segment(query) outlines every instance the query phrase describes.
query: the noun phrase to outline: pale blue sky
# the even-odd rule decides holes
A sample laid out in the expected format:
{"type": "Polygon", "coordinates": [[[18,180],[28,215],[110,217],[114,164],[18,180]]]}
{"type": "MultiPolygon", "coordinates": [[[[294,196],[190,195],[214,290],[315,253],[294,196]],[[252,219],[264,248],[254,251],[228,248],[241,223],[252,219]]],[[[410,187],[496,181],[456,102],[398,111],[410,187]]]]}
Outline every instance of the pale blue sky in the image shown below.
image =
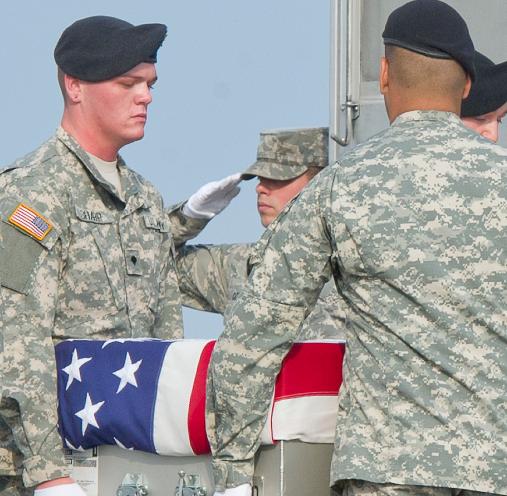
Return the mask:
{"type": "MultiPolygon", "coordinates": [[[[329,0],[190,0],[177,2],[170,0],[73,0],[20,0],[3,2],[1,7],[0,54],[3,70],[0,79],[2,102],[0,167],[29,152],[51,135],[59,124],[62,108],[53,56],[54,46],[62,30],[74,20],[92,15],[112,15],[134,23],[160,22],[168,25],[168,37],[159,52],[158,77],[144,140],[125,147],[122,153],[128,164],[156,184],[168,205],[183,200],[202,184],[246,168],[255,160],[259,132],[263,129],[329,125],[329,0]]],[[[255,208],[254,180],[244,184],[240,196],[235,199],[230,209],[214,220],[197,241],[209,243],[254,241],[263,232],[255,208]]],[[[184,317],[187,337],[214,337],[221,331],[221,317],[185,310],[184,317]]]]}

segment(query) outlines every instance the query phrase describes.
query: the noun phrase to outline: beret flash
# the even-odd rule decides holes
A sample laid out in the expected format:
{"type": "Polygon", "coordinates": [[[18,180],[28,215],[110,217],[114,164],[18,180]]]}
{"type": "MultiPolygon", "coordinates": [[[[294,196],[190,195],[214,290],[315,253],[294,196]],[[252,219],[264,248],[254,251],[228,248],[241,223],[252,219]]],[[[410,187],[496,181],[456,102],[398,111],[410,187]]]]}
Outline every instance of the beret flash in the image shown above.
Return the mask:
{"type": "Polygon", "coordinates": [[[469,33],[468,28],[464,20],[457,11],[447,4],[438,0],[413,0],[394,10],[389,16],[382,36],[386,45],[395,45],[430,57],[450,59],[457,61],[471,78],[475,79],[474,52],[474,46],[469,33]]]}
{"type": "Polygon", "coordinates": [[[165,38],[167,30],[166,26],[162,24],[145,24],[136,26],[117,18],[106,16],[93,16],[76,21],[64,30],[54,50],[54,57],[57,65],[64,73],[85,81],[96,82],[108,80],[123,74],[142,62],[156,63],[157,51],[165,38]]]}

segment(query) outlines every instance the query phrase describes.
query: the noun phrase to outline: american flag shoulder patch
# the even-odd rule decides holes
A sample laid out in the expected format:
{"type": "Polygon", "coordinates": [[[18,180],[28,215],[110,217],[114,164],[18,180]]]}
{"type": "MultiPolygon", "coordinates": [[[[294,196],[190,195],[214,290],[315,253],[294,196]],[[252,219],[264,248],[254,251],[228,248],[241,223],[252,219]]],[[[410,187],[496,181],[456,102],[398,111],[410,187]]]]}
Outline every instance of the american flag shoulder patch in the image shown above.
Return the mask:
{"type": "Polygon", "coordinates": [[[14,225],[31,236],[39,240],[43,240],[53,227],[51,223],[44,217],[36,211],[23,203],[20,203],[9,217],[8,222],[14,225]]]}

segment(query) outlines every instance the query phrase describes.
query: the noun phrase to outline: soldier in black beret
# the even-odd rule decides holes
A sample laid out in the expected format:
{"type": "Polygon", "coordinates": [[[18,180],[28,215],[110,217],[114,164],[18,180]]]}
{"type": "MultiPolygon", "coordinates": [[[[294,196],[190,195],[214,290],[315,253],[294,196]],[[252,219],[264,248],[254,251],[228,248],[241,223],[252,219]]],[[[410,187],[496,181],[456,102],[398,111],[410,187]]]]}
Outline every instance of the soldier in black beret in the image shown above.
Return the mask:
{"type": "MultiPolygon", "coordinates": [[[[41,313],[47,311],[57,315],[66,298],[61,290],[71,284],[80,289],[74,295],[89,315],[93,315],[108,298],[107,287],[100,282],[107,256],[100,263],[94,246],[86,241],[91,230],[115,224],[124,215],[129,224],[128,230],[118,225],[108,235],[103,231],[107,244],[124,252],[122,260],[127,260],[132,265],[121,278],[130,286],[128,273],[149,274],[140,266],[148,263],[149,252],[163,259],[167,254],[158,248],[157,237],[169,239],[160,196],[150,184],[126,166],[118,154],[123,146],[143,137],[152,87],[157,78],[155,66],[157,51],[166,36],[166,26],[162,24],[133,25],[115,17],[95,16],[76,21],[62,33],[54,52],[64,103],[61,125],[56,134],[30,155],[1,175],[0,215],[10,226],[1,228],[6,258],[19,257],[19,267],[2,277],[2,295],[7,307],[16,314],[16,293],[24,302],[26,324],[15,324],[0,316],[0,327],[7,332],[14,325],[19,325],[19,341],[7,342],[4,356],[18,355],[17,365],[2,375],[5,399],[0,403],[0,440],[6,431],[2,419],[12,428],[15,466],[7,477],[0,481],[0,492],[16,495],[33,494],[33,490],[23,488],[35,487],[35,495],[85,496],[82,488],[70,478],[56,426],[56,386],[53,379],[55,368],[52,338],[56,338],[59,317],[34,325],[41,313]],[[37,288],[18,283],[19,273],[41,273],[47,271],[37,288]],[[20,364],[32,361],[33,343],[38,343],[37,352],[44,366],[28,373],[20,364]],[[87,273],[93,274],[96,298],[93,310],[86,302],[87,273]],[[158,230],[148,230],[144,223],[138,222],[139,212],[136,196],[158,230]],[[88,268],[77,275],[77,242],[88,244],[80,256],[88,268]],[[155,244],[141,253],[140,246],[150,233],[155,234],[155,244]],[[120,232],[122,241],[136,251],[134,244],[140,245],[136,253],[128,257],[119,240],[120,232]],[[65,258],[67,270],[52,272],[46,270],[55,262],[59,265],[65,258]],[[47,294],[47,299],[38,303],[35,291],[47,294]],[[24,177],[22,170],[30,167],[32,179],[24,177]],[[33,271],[35,259],[43,259],[39,269],[33,271]],[[9,391],[13,388],[22,392],[14,399],[9,391]],[[20,382],[29,373],[30,383],[20,382]],[[53,288],[59,288],[59,296],[53,295],[53,288]],[[134,257],[140,260],[134,270],[134,257]],[[31,256],[29,245],[36,250],[31,256]]],[[[138,304],[129,303],[131,318],[142,311],[138,304]]],[[[124,324],[108,324],[111,339],[118,333],[114,329],[124,324]]],[[[153,334],[149,324],[136,324],[147,335],[153,334]]],[[[118,279],[114,291],[124,292],[123,284],[118,279]]],[[[91,325],[100,336],[100,325],[96,319],[91,325]]],[[[81,325],[73,326],[74,337],[79,337],[81,325]]],[[[179,301],[174,309],[179,311],[179,301]]]]}
{"type": "Polygon", "coordinates": [[[383,34],[384,45],[397,46],[431,58],[453,60],[457,61],[471,78],[475,79],[474,48],[466,23],[456,10],[440,0],[412,0],[392,12],[387,21],[383,34]]]}
{"type": "Polygon", "coordinates": [[[386,102],[389,119],[392,123],[400,108],[410,108],[422,110],[449,110],[449,99],[454,100],[453,107],[454,112],[459,115],[463,98],[467,97],[475,76],[475,51],[466,23],[456,10],[440,0],[413,0],[393,11],[386,22],[383,39],[385,46],[385,57],[381,59],[380,80],[380,89],[386,102]]]}
{"type": "Polygon", "coordinates": [[[461,113],[462,119],[466,126],[472,129],[491,141],[496,142],[498,138],[499,125],[502,119],[507,114],[507,62],[496,64],[487,57],[479,52],[476,52],[475,59],[476,75],[476,79],[473,84],[469,96],[462,102],[461,113]]]}
{"type": "Polygon", "coordinates": [[[64,30],[54,52],[64,103],[61,125],[56,134],[37,149],[0,173],[0,233],[2,248],[2,263],[0,328],[4,339],[0,374],[2,385],[0,406],[0,493],[15,496],[34,494],[38,496],[85,496],[83,490],[70,477],[57,427],[55,364],[54,342],[72,338],[112,339],[116,338],[153,337],[167,339],[183,337],[180,291],[173,259],[176,245],[194,236],[236,193],[239,176],[215,182],[192,197],[192,211],[179,205],[167,212],[161,195],[155,187],[125,164],[118,152],[123,146],[142,138],[152,97],[151,90],[157,79],[155,65],[158,50],[166,35],[166,26],[161,24],[134,25],[114,17],[96,16],[79,20],[64,30]]]}
{"type": "Polygon", "coordinates": [[[505,189],[502,184],[507,172],[506,151],[476,136],[460,122],[461,102],[468,94],[475,75],[473,44],[463,18],[448,5],[437,0],[415,0],[393,11],[384,30],[385,56],[381,61],[380,86],[392,126],[346,153],[316,179],[278,220],[251,267],[249,283],[227,314],[224,331],[215,348],[208,372],[214,386],[206,408],[216,436],[210,436],[216,495],[250,495],[255,456],[280,365],[324,283],[333,275],[347,314],[347,363],[340,394],[331,477],[334,494],[350,496],[443,496],[493,493],[506,494],[505,473],[506,450],[490,434],[505,431],[505,421],[496,412],[503,407],[507,383],[503,371],[505,344],[504,307],[497,307],[497,292],[504,290],[505,244],[505,189]],[[261,337],[245,351],[244,342],[261,337]],[[225,364],[235,363],[233,374],[225,364]]]}
{"type": "Polygon", "coordinates": [[[93,82],[105,81],[125,73],[142,62],[153,64],[157,62],[157,51],[166,37],[167,27],[162,24],[145,24],[136,26],[117,18],[106,16],[93,16],[76,21],[64,30],[54,50],[54,55],[57,65],[64,73],[84,81],[93,82]]]}
{"type": "MultiPolygon", "coordinates": [[[[414,0],[395,10],[390,16],[386,24],[383,36],[386,47],[399,47],[432,59],[453,60],[458,62],[473,82],[468,97],[462,100],[461,115],[466,126],[493,141],[498,140],[498,125],[507,110],[507,63],[496,64],[473,48],[466,24],[456,11],[440,0],[414,0]]],[[[386,52],[394,56],[392,49],[388,48],[386,52]]],[[[436,86],[435,91],[439,90],[442,86],[436,86]]],[[[417,70],[423,70],[421,64],[417,70]]],[[[441,80],[445,77],[443,70],[441,80]]]]}

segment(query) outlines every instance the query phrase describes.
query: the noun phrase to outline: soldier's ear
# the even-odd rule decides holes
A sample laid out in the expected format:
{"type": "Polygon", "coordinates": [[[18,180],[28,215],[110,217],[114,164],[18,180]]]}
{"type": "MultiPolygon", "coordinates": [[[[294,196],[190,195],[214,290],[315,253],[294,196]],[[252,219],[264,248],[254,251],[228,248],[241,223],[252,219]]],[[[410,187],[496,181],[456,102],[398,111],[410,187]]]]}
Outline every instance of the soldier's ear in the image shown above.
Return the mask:
{"type": "Polygon", "coordinates": [[[379,87],[381,94],[385,96],[388,91],[389,85],[389,62],[386,57],[382,57],[380,62],[379,81],[379,87]]]}
{"type": "Polygon", "coordinates": [[[81,99],[81,80],[69,75],[65,74],[64,79],[65,90],[68,98],[72,103],[79,103],[81,99]]]}
{"type": "Polygon", "coordinates": [[[470,75],[467,74],[466,84],[465,85],[462,98],[463,99],[467,98],[469,94],[471,89],[472,83],[470,76],[470,75]]]}

